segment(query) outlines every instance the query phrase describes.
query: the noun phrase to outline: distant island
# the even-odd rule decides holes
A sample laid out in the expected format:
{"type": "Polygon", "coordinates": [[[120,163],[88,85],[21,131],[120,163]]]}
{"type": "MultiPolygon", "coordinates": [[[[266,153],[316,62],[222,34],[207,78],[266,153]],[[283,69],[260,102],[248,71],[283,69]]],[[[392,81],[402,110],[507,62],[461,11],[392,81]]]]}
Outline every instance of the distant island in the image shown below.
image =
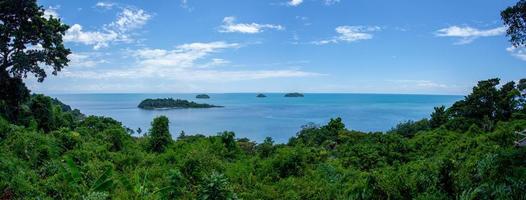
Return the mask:
{"type": "Polygon", "coordinates": [[[262,98],[266,97],[266,95],[261,93],[259,94],[255,97],[262,98]]]}
{"type": "Polygon", "coordinates": [[[168,98],[163,98],[161,99],[146,99],[141,102],[138,106],[138,108],[151,110],[152,109],[170,109],[189,108],[206,108],[223,107],[209,104],[203,104],[185,100],[168,98]]]}
{"type": "Polygon", "coordinates": [[[294,92],[296,93],[288,93],[283,96],[285,97],[303,97],[305,96],[301,93],[300,93],[294,92]]]}
{"type": "Polygon", "coordinates": [[[202,99],[208,99],[211,97],[209,95],[205,94],[200,94],[195,96],[197,97],[195,98],[202,99]]]}

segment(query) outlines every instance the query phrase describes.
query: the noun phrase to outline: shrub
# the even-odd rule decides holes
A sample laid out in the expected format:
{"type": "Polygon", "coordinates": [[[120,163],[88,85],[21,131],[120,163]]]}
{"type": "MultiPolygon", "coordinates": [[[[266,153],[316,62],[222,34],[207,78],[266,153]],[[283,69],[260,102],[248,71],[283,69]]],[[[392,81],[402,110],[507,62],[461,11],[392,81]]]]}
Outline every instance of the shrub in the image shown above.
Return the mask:
{"type": "Polygon", "coordinates": [[[150,130],[149,131],[149,148],[151,151],[159,153],[164,152],[167,146],[173,142],[169,131],[169,121],[167,117],[165,116],[159,116],[152,121],[151,126],[152,126],[150,130]]]}

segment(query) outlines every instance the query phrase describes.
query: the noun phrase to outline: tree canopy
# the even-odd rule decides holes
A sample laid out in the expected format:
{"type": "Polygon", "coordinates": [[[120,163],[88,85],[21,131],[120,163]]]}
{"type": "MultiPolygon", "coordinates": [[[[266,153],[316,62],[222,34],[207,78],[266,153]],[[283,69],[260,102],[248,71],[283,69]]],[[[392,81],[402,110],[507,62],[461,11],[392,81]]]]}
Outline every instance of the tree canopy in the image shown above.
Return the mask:
{"type": "Polygon", "coordinates": [[[5,117],[11,121],[16,119],[20,111],[19,105],[29,97],[29,92],[22,80],[30,73],[34,75],[40,83],[48,76],[43,65],[48,66],[52,69],[51,73],[55,75],[65,67],[69,61],[67,57],[71,52],[63,44],[62,38],[69,26],[64,24],[57,18],[44,16],[44,9],[36,4],[36,0],[4,0],[0,2],[0,109],[5,117]]]}
{"type": "Polygon", "coordinates": [[[172,142],[172,139],[169,130],[169,121],[167,117],[165,116],[159,116],[154,119],[151,124],[152,126],[149,132],[150,145],[149,146],[150,150],[154,152],[162,152],[165,150],[166,146],[172,142]]]}
{"type": "Polygon", "coordinates": [[[36,4],[36,0],[5,0],[0,2],[0,40],[0,68],[3,79],[7,73],[13,77],[26,77],[28,73],[33,73],[36,78],[41,82],[46,78],[47,74],[41,64],[52,67],[52,74],[56,75],[68,62],[67,56],[71,53],[69,49],[65,48],[62,38],[69,26],[62,23],[60,19],[50,16],[47,19],[44,15],[44,9],[36,4]]]}
{"type": "Polygon", "coordinates": [[[516,4],[507,8],[501,12],[501,17],[505,26],[507,26],[507,34],[510,38],[512,45],[516,47],[523,46],[526,44],[526,0],[519,0],[516,4]]]}

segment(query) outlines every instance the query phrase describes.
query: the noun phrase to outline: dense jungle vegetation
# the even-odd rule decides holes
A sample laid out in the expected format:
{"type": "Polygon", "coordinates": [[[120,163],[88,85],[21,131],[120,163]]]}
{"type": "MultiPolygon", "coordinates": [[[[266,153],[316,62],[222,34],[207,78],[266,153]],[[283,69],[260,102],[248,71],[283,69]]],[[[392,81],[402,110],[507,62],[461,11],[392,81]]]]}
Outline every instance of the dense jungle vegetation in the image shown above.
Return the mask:
{"type": "Polygon", "coordinates": [[[95,116],[84,116],[53,99],[42,95],[34,95],[22,105],[20,115],[13,122],[4,117],[0,119],[0,197],[4,199],[176,199],[421,199],[524,199],[526,184],[526,148],[514,146],[517,139],[515,132],[526,128],[526,112],[524,108],[525,79],[517,86],[512,82],[497,88],[498,78],[479,82],[471,94],[449,108],[437,107],[429,119],[402,123],[387,133],[364,133],[347,129],[340,118],[332,119],[324,126],[307,125],[286,144],[274,144],[271,137],[258,144],[246,138],[236,138],[233,132],[222,132],[215,136],[189,135],[180,134],[178,138],[171,138],[168,118],[161,116],[153,120],[151,128],[143,137],[131,136],[132,131],[114,119],[95,116]]]}
{"type": "MultiPolygon", "coordinates": [[[[42,95],[31,95],[22,80],[29,72],[42,82],[46,77],[46,71],[38,66],[42,63],[50,66],[54,75],[67,65],[70,52],[62,43],[62,37],[68,26],[61,23],[60,19],[43,17],[43,8],[38,6],[35,0],[2,0],[0,4],[0,137],[0,199],[526,199],[526,148],[516,146],[514,142],[519,139],[515,132],[526,129],[526,79],[502,84],[498,78],[480,81],[466,97],[449,107],[437,107],[428,119],[404,122],[385,133],[361,133],[345,126],[339,118],[332,119],[324,126],[308,124],[285,144],[275,144],[271,137],[258,144],[246,138],[236,138],[233,132],[224,132],[211,136],[181,134],[175,139],[169,131],[169,119],[163,116],[154,119],[149,130],[141,137],[134,136],[132,131],[114,119],[97,116],[86,116],[55,99],[42,95]],[[39,44],[39,48],[26,49],[39,44]]],[[[517,5],[509,8],[502,14],[513,44],[523,44],[525,4],[521,0],[517,5]]]]}

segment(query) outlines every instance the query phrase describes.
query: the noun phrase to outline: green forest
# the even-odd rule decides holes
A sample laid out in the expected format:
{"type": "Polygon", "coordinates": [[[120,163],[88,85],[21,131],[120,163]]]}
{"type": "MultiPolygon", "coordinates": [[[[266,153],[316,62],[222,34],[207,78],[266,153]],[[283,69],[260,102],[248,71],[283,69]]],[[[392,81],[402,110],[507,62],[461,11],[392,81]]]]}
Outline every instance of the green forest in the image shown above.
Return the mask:
{"type": "MultiPolygon", "coordinates": [[[[43,62],[53,67],[53,75],[67,65],[69,51],[62,43],[62,36],[68,27],[55,18],[43,19],[43,8],[31,0],[0,0],[0,53],[2,57],[0,78],[0,199],[464,199],[526,199],[526,148],[515,143],[522,138],[515,132],[526,129],[526,79],[501,84],[499,79],[481,80],[465,98],[448,107],[438,106],[427,119],[403,122],[386,132],[363,133],[347,128],[340,118],[334,118],[324,125],[307,124],[285,144],[275,144],[271,137],[258,144],[246,138],[236,138],[235,133],[226,131],[213,136],[187,135],[169,132],[169,118],[162,116],[153,119],[149,130],[139,137],[115,119],[97,116],[87,116],[55,99],[39,94],[30,94],[22,80],[29,72],[43,82],[47,72],[38,66],[43,62]],[[41,50],[21,51],[29,45],[42,44],[41,50]]],[[[503,20],[509,25],[513,43],[522,44],[520,30],[525,30],[523,16],[516,12],[524,12],[525,3],[521,1],[516,5],[503,12],[503,20]]]]}
{"type": "Polygon", "coordinates": [[[180,134],[178,138],[171,138],[168,118],[162,116],[154,119],[148,132],[142,137],[133,137],[130,130],[114,119],[94,116],[87,117],[51,98],[41,95],[34,95],[21,106],[22,112],[15,121],[0,119],[0,189],[4,199],[198,199],[450,199],[524,199],[526,184],[526,147],[517,147],[514,143],[518,138],[515,132],[526,128],[526,112],[524,108],[525,80],[516,85],[512,82],[497,88],[498,78],[479,82],[471,94],[449,108],[437,107],[428,119],[402,123],[386,133],[366,133],[348,130],[339,117],[322,126],[307,125],[286,144],[274,144],[271,137],[258,144],[246,138],[236,138],[234,132],[224,132],[211,136],[180,134]]]}

